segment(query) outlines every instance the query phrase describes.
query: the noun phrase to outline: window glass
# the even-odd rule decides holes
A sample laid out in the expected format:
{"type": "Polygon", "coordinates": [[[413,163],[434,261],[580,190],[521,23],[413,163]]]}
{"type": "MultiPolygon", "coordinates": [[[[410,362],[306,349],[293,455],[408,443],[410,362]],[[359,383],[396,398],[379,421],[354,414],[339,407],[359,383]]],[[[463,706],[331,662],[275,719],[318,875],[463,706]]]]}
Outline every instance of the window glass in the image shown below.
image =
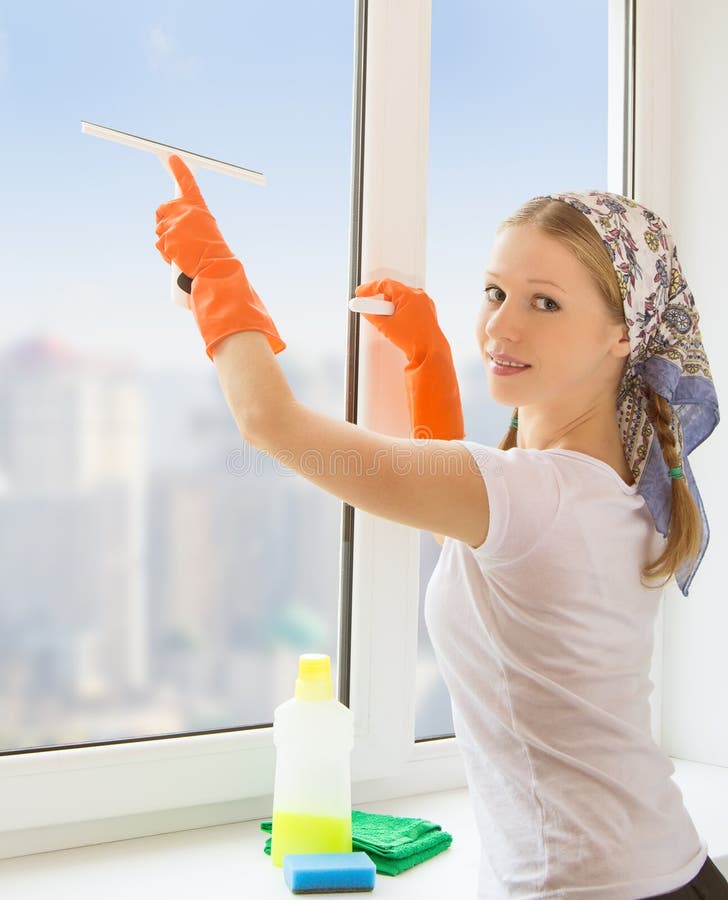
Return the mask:
{"type": "MultiPolygon", "coordinates": [[[[496,447],[506,432],[512,411],[493,402],[488,395],[485,370],[474,339],[475,318],[482,300],[483,275],[497,224],[532,196],[563,190],[607,189],[607,0],[554,0],[548,3],[532,0],[513,3],[433,0],[428,206],[427,290],[437,304],[439,321],[452,346],[462,397],[467,439],[496,447]]],[[[449,698],[438,672],[426,629],[420,624],[416,732],[417,740],[453,733],[449,698]]],[[[441,549],[429,534],[421,535],[421,601],[441,549]]]]}
{"type": "Polygon", "coordinates": [[[291,694],[299,652],[337,652],[340,502],[242,444],[191,314],[171,304],[169,270],[154,247],[154,208],[174,194],[172,180],[153,155],[80,133],[83,119],[264,172],[266,187],[201,170],[197,179],[227,241],[241,259],[289,347],[278,358],[299,400],[332,415],[343,416],[348,280],[348,244],[354,8],[352,3],[228,2],[172,3],[154,0],[109,4],[76,1],[63,3],[11,2],[0,11],[0,94],[3,112],[0,243],[4,294],[0,353],[0,751],[256,725],[271,722],[273,707],[291,694]]]}

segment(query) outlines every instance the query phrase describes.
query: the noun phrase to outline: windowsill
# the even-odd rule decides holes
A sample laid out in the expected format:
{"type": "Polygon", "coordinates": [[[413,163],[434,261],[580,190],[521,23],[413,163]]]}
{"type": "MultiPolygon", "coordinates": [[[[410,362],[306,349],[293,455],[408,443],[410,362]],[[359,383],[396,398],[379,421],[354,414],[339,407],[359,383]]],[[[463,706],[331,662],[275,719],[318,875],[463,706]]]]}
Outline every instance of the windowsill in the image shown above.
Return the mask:
{"type": "MultiPolygon", "coordinates": [[[[265,837],[256,821],[154,836],[0,861],[0,878],[3,900],[15,900],[51,896],[56,900],[126,900],[130,897],[174,896],[178,900],[207,897],[223,900],[251,897],[260,900],[291,897],[280,870],[273,867],[263,852],[265,837]]],[[[442,896],[474,897],[476,893],[478,850],[474,821],[466,789],[461,789],[358,805],[368,811],[432,819],[454,835],[453,845],[445,853],[396,877],[378,876],[374,893],[381,897],[416,898],[442,896]]],[[[728,824],[722,798],[728,796],[728,768],[675,760],[675,779],[683,792],[686,806],[717,865],[728,875],[728,824]]],[[[333,898],[351,894],[326,894],[333,898]]]]}

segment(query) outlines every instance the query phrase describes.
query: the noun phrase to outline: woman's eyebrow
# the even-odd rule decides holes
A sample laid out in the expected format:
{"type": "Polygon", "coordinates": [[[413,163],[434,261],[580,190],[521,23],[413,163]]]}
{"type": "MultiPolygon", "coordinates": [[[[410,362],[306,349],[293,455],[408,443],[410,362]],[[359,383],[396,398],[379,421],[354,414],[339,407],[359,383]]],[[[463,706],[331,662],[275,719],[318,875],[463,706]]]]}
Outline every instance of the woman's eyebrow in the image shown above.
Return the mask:
{"type": "MultiPolygon", "coordinates": [[[[565,290],[561,286],[554,282],[548,279],[540,278],[529,278],[525,280],[529,283],[547,284],[557,288],[565,293],[565,290]]],[[[492,271],[486,271],[486,276],[491,276],[497,279],[501,277],[500,274],[492,271]]]]}

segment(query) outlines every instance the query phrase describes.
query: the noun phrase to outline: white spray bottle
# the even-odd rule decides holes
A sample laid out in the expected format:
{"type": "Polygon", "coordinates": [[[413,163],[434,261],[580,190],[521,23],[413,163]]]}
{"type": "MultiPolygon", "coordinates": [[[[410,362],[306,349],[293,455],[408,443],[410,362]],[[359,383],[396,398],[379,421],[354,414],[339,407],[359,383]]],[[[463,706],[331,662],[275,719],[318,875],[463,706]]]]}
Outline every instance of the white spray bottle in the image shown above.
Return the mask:
{"type": "Polygon", "coordinates": [[[276,755],[271,856],[274,865],[282,867],[284,855],[292,853],[348,853],[352,851],[350,754],[353,746],[353,716],[349,709],[334,698],[329,655],[305,654],[300,657],[298,677],[294,697],[276,708],[274,715],[274,739],[276,755]]]}

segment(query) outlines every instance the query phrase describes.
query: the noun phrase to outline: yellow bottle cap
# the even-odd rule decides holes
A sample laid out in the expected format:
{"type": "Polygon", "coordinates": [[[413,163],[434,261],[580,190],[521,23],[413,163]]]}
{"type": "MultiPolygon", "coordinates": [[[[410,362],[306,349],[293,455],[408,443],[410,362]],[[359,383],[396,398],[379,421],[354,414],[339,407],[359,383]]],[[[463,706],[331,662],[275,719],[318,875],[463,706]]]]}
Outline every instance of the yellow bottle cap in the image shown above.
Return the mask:
{"type": "Polygon", "coordinates": [[[331,674],[330,656],[321,654],[302,654],[299,659],[299,668],[295,691],[295,698],[300,700],[313,701],[329,700],[333,698],[333,688],[331,674]]]}

